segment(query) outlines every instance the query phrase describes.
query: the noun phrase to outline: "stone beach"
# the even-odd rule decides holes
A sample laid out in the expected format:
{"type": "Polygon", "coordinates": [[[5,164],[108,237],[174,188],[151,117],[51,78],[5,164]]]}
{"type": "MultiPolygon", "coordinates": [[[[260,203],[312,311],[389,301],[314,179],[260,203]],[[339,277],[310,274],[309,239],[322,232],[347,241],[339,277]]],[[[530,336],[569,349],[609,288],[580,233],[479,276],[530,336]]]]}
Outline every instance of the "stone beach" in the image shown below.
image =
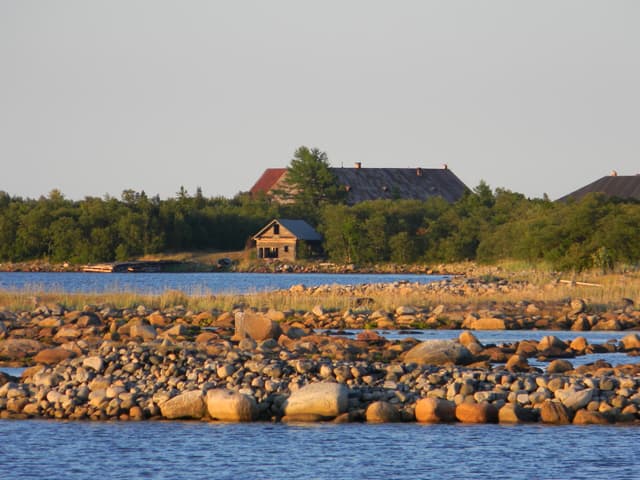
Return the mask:
{"type": "Polygon", "coordinates": [[[574,368],[571,358],[594,353],[625,352],[629,359],[640,353],[640,313],[632,300],[624,299],[616,309],[595,309],[582,299],[570,298],[560,302],[535,301],[467,306],[450,302],[427,307],[403,304],[388,309],[370,308],[368,299],[377,290],[393,289],[398,299],[435,291],[462,297],[472,290],[478,298],[485,292],[531,288],[527,285],[462,278],[430,285],[401,284],[354,287],[294,287],[280,295],[320,296],[328,293],[354,298],[354,308],[335,312],[318,305],[309,311],[278,311],[240,306],[230,311],[189,311],[179,306],[154,311],[143,306],[130,309],[88,305],[80,310],[69,310],[61,305],[40,305],[29,311],[0,311],[0,361],[7,366],[27,366],[20,379],[0,373],[0,417],[105,420],[141,420],[186,419],[231,422],[261,421],[304,422],[317,421],[514,423],[531,422],[558,424],[640,423],[640,363],[613,366],[601,360],[574,368]],[[496,345],[479,343],[472,330],[495,329],[525,330],[534,328],[576,331],[575,338],[566,342],[550,334],[538,341],[528,340],[496,345]],[[386,339],[384,329],[456,328],[461,330],[450,339],[419,342],[408,334],[399,340],[386,339]],[[579,332],[591,330],[621,330],[620,341],[591,345],[579,332]],[[531,359],[548,361],[544,369],[529,365],[531,359]],[[342,333],[343,328],[360,330],[354,336],[342,333]]]}

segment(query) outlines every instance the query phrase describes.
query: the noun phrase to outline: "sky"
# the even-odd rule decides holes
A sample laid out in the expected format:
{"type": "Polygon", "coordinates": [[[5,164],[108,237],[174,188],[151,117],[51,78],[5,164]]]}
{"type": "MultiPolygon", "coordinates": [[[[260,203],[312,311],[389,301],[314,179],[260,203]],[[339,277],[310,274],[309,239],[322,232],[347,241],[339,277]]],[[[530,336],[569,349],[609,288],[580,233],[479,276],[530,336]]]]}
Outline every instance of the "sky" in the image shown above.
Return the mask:
{"type": "Polygon", "coordinates": [[[331,166],[396,167],[438,168],[445,164],[472,189],[483,179],[493,188],[504,188],[530,196],[557,198],[616,170],[620,175],[640,174],[640,2],[633,0],[485,0],[447,1],[307,0],[166,1],[162,0],[0,0],[0,189],[14,196],[37,198],[57,189],[70,199],[108,195],[118,197],[127,188],[166,198],[175,196],[182,186],[193,194],[199,186],[207,197],[234,195],[249,189],[267,167],[286,167],[299,146],[315,147],[327,153],[331,166]]]}

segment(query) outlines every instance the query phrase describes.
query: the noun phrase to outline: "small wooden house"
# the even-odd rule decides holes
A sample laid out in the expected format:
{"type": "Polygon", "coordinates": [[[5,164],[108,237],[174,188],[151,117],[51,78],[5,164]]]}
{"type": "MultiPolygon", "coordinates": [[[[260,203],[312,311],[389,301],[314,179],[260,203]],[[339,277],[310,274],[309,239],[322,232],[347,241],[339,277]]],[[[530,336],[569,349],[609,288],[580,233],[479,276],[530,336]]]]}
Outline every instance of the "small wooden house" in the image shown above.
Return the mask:
{"type": "Polygon", "coordinates": [[[251,238],[256,242],[257,256],[260,259],[277,259],[285,261],[293,261],[303,256],[309,256],[319,251],[321,246],[322,236],[310,225],[305,220],[285,219],[274,219],[251,238]]]}

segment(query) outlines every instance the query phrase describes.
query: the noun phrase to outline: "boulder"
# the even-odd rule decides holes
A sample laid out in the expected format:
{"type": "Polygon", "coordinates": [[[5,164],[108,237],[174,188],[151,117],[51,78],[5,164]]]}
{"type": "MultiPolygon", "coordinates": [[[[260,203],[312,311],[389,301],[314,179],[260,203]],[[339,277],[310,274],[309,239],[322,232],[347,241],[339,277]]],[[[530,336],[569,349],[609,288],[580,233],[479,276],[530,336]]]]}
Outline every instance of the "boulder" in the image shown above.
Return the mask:
{"type": "Polygon", "coordinates": [[[581,425],[596,424],[600,424],[602,425],[610,423],[609,419],[603,414],[599,412],[586,410],[587,409],[579,409],[576,413],[572,423],[581,425]]]}
{"type": "Polygon", "coordinates": [[[149,324],[155,327],[166,327],[169,323],[165,315],[160,312],[157,311],[152,313],[148,316],[148,320],[149,324]]]}
{"type": "MultiPolygon", "coordinates": [[[[320,415],[314,414],[297,414],[295,415],[290,415],[282,417],[281,421],[284,423],[311,423],[320,422],[326,419],[326,417],[320,415]]],[[[348,415],[347,413],[342,415],[348,415]]]]}
{"type": "Polygon", "coordinates": [[[101,319],[94,313],[86,312],[78,318],[76,323],[79,328],[86,328],[92,326],[100,327],[104,325],[101,319]]]}
{"type": "Polygon", "coordinates": [[[388,402],[382,401],[377,401],[371,404],[370,404],[365,413],[366,421],[370,423],[393,423],[402,421],[402,416],[399,410],[394,406],[388,402]]]}
{"type": "Polygon", "coordinates": [[[632,333],[625,336],[621,341],[622,346],[625,351],[630,350],[640,349],[640,337],[637,333],[632,333]]]}
{"type": "Polygon", "coordinates": [[[500,423],[511,423],[532,422],[536,422],[536,417],[531,409],[526,409],[515,403],[506,403],[498,412],[498,418],[500,423]]]}
{"type": "Polygon", "coordinates": [[[571,324],[570,330],[575,331],[587,331],[591,329],[591,325],[588,320],[589,319],[585,318],[582,314],[571,324]]]}
{"type": "Polygon", "coordinates": [[[519,354],[514,354],[510,356],[505,365],[505,369],[511,372],[526,372],[530,370],[530,366],[526,356],[519,354]]]}
{"type": "Polygon", "coordinates": [[[215,321],[213,325],[220,328],[234,328],[234,315],[230,312],[225,311],[218,316],[215,321]]]}
{"type": "Polygon", "coordinates": [[[540,418],[543,423],[558,424],[571,424],[571,413],[567,407],[557,400],[545,400],[540,409],[540,418]]]}
{"type": "Polygon", "coordinates": [[[363,341],[371,343],[376,343],[383,342],[387,339],[380,335],[376,332],[371,330],[363,330],[356,335],[356,341],[363,341]]]}
{"type": "Polygon", "coordinates": [[[45,345],[35,340],[25,339],[8,339],[0,342],[0,359],[7,360],[21,360],[35,355],[40,351],[44,349],[45,345]]]}
{"type": "Polygon", "coordinates": [[[617,331],[622,330],[622,326],[620,322],[616,319],[600,319],[592,328],[593,331],[617,331]]]}
{"type": "Polygon", "coordinates": [[[395,323],[389,318],[380,318],[375,321],[376,323],[376,327],[380,329],[394,329],[395,327],[395,323]]]}
{"type": "Polygon", "coordinates": [[[541,352],[552,349],[564,350],[567,349],[568,345],[557,337],[553,335],[549,335],[543,337],[539,342],[537,346],[537,350],[541,352]]]}
{"type": "Polygon", "coordinates": [[[227,422],[249,422],[255,420],[257,413],[257,405],[255,399],[248,395],[230,391],[225,389],[214,389],[207,392],[206,401],[208,413],[212,419],[227,422]]]}
{"type": "Polygon", "coordinates": [[[299,339],[309,334],[304,328],[302,328],[290,325],[283,325],[281,327],[285,336],[291,339],[299,339]]]}
{"type": "Polygon", "coordinates": [[[405,305],[403,306],[399,306],[395,311],[396,316],[411,315],[415,315],[417,312],[415,308],[411,306],[405,305]]]}
{"type": "Polygon", "coordinates": [[[63,360],[74,357],[75,353],[69,350],[62,348],[58,347],[56,348],[52,348],[41,350],[34,358],[35,363],[41,363],[49,365],[56,364],[63,360]]]}
{"type": "Polygon", "coordinates": [[[346,386],[342,384],[323,382],[309,384],[293,392],[284,403],[283,408],[285,416],[294,416],[302,414],[311,414],[331,418],[335,417],[346,411],[348,406],[348,390],[346,386]]]}
{"type": "Polygon", "coordinates": [[[547,367],[547,373],[550,374],[558,373],[562,373],[573,370],[573,365],[568,360],[560,359],[552,360],[547,367]]]}
{"type": "Polygon", "coordinates": [[[559,390],[555,392],[556,397],[559,398],[563,405],[572,410],[575,411],[586,407],[591,401],[593,397],[594,390],[590,388],[588,389],[580,390],[576,391],[572,390],[559,390]]]}
{"type": "Polygon", "coordinates": [[[104,365],[104,361],[102,357],[96,356],[92,356],[90,357],[86,357],[82,363],[82,367],[89,368],[99,373],[103,371],[104,365]]]}
{"type": "Polygon", "coordinates": [[[163,336],[176,337],[183,337],[187,335],[188,335],[189,331],[187,327],[185,325],[181,324],[175,324],[175,325],[169,328],[165,331],[163,332],[163,336]]]}
{"type": "Polygon", "coordinates": [[[208,331],[204,331],[197,336],[194,341],[197,343],[206,344],[216,340],[220,338],[220,336],[216,333],[208,331]]]}
{"type": "Polygon", "coordinates": [[[454,403],[450,401],[438,398],[423,398],[416,403],[415,410],[416,421],[423,423],[428,423],[451,422],[456,420],[455,412],[456,408],[454,403]]]}
{"type": "Polygon", "coordinates": [[[157,333],[155,328],[151,325],[143,323],[136,323],[130,327],[130,333],[129,333],[132,338],[139,337],[146,341],[153,340],[157,337],[157,333]]]}
{"type": "Polygon", "coordinates": [[[470,323],[469,328],[472,330],[506,330],[506,324],[504,319],[493,317],[484,317],[468,322],[470,323]]]}
{"type": "Polygon", "coordinates": [[[162,416],[168,419],[178,419],[185,418],[200,419],[206,414],[205,405],[202,391],[198,390],[193,390],[182,393],[168,400],[162,404],[160,406],[162,416]]]}
{"type": "Polygon", "coordinates": [[[266,314],[267,317],[273,321],[277,322],[281,322],[285,320],[286,316],[284,312],[277,310],[273,309],[269,309],[266,314]]]}
{"type": "Polygon", "coordinates": [[[72,339],[76,339],[82,337],[82,331],[78,328],[71,326],[62,326],[58,331],[54,337],[54,341],[60,342],[64,342],[72,339]]]}
{"type": "Polygon", "coordinates": [[[57,317],[48,317],[38,321],[38,326],[42,328],[58,328],[62,326],[63,322],[61,318],[57,317]]]}
{"type": "Polygon", "coordinates": [[[498,423],[498,410],[496,406],[486,402],[480,403],[462,403],[456,406],[455,413],[456,418],[461,422],[466,423],[498,423]]]}
{"type": "Polygon", "coordinates": [[[575,351],[578,352],[584,352],[587,348],[589,344],[586,338],[582,336],[579,336],[572,340],[569,346],[570,349],[575,351]]]}
{"type": "Polygon", "coordinates": [[[458,340],[460,344],[467,348],[471,345],[477,345],[482,346],[482,345],[477,338],[472,332],[468,331],[464,331],[459,334],[458,340]]]}
{"type": "Polygon", "coordinates": [[[264,315],[251,312],[237,312],[235,315],[235,334],[233,339],[237,341],[247,338],[257,341],[260,341],[272,338],[277,339],[281,334],[281,330],[280,325],[264,315]]]}
{"type": "Polygon", "coordinates": [[[448,364],[463,365],[470,364],[473,360],[473,356],[467,348],[452,340],[439,340],[435,339],[425,341],[418,344],[405,353],[404,359],[405,363],[414,363],[426,365],[444,365],[448,364]]]}
{"type": "Polygon", "coordinates": [[[38,387],[42,387],[49,388],[54,387],[59,384],[62,379],[62,377],[56,373],[46,373],[43,371],[34,374],[30,379],[30,383],[38,387]]]}

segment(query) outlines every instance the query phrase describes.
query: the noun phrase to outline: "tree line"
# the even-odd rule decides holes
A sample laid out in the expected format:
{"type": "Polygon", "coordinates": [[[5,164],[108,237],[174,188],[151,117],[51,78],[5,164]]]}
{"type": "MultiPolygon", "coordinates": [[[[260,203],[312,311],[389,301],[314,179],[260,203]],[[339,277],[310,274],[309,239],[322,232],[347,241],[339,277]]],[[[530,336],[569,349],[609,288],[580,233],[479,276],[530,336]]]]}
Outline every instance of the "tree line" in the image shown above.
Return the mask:
{"type": "Polygon", "coordinates": [[[157,196],[149,198],[144,192],[125,190],[119,199],[107,196],[103,198],[90,197],[77,201],[67,199],[57,190],[36,200],[10,196],[0,191],[0,261],[16,262],[43,259],[56,262],[85,263],[132,259],[143,255],[171,251],[206,250],[241,250],[248,239],[269,219],[278,215],[277,206],[264,199],[252,199],[246,193],[232,198],[204,198],[199,188],[194,196],[181,187],[175,198],[162,200],[157,196]]]}
{"type": "Polygon", "coordinates": [[[453,205],[437,197],[424,202],[407,200],[366,202],[350,207],[340,206],[323,208],[321,230],[325,238],[325,247],[330,257],[338,261],[361,263],[388,261],[400,263],[477,261],[481,263],[492,263],[502,260],[519,260],[533,264],[544,262],[558,270],[582,270],[592,268],[612,269],[616,264],[637,265],[640,261],[640,203],[605,198],[602,194],[592,194],[577,202],[553,202],[547,199],[529,199],[520,194],[501,189],[493,191],[483,182],[453,205]]]}
{"type": "Polygon", "coordinates": [[[119,199],[109,196],[70,200],[57,190],[37,199],[22,199],[0,191],[0,262],[15,262],[44,259],[54,262],[86,263],[132,259],[147,254],[176,251],[205,250],[230,251],[244,249],[252,235],[273,218],[302,218],[314,225],[323,236],[325,253],[332,261],[362,264],[383,262],[412,263],[456,262],[467,260],[489,263],[501,260],[521,260],[534,264],[542,261],[560,270],[609,269],[618,264],[637,265],[640,261],[640,203],[607,198],[594,193],[577,202],[552,202],[548,198],[534,199],[503,189],[492,190],[484,181],[453,205],[438,197],[425,201],[401,200],[379,200],[346,206],[343,195],[331,176],[326,155],[318,150],[299,147],[289,167],[289,189],[281,193],[282,203],[263,195],[255,197],[242,193],[230,199],[221,197],[205,198],[200,188],[191,196],[183,187],[171,198],[164,200],[131,190],[124,191],[119,199]]]}

